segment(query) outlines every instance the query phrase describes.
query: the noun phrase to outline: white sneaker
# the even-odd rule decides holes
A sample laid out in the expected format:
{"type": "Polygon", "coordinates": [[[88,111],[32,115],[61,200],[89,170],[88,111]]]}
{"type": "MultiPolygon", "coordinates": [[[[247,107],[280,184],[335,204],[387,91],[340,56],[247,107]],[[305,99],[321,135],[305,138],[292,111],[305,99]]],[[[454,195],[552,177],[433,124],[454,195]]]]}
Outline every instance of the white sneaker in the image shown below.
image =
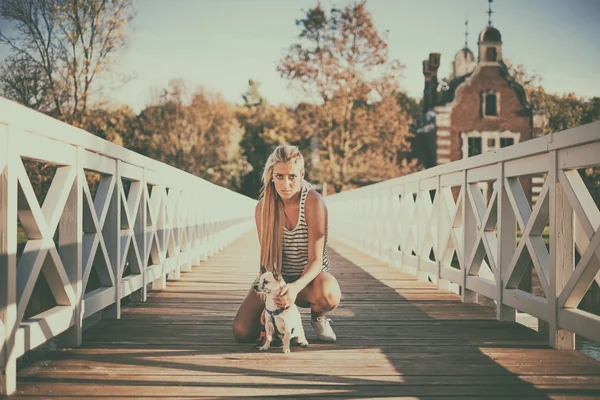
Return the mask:
{"type": "Polygon", "coordinates": [[[319,339],[326,342],[336,342],[336,335],[332,328],[330,324],[332,321],[324,316],[320,316],[315,320],[311,319],[311,323],[316,332],[319,339]]]}

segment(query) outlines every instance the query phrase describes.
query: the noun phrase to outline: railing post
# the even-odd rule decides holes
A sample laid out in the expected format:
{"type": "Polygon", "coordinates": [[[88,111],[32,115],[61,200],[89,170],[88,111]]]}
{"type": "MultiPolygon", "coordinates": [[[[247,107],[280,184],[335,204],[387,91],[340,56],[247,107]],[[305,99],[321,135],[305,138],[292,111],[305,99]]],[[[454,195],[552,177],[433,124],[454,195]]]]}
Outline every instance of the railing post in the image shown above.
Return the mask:
{"type": "Polygon", "coordinates": [[[103,230],[103,236],[105,239],[114,276],[115,303],[103,310],[103,317],[114,319],[119,319],[121,311],[120,301],[121,297],[121,268],[120,270],[121,256],[121,199],[122,184],[121,175],[121,161],[116,159],[115,176],[115,185],[110,200],[110,204],[103,230]]]}
{"type": "MultiPolygon", "coordinates": [[[[205,214],[206,215],[207,233],[206,231],[207,241],[207,257],[210,258],[216,253],[215,248],[215,229],[216,219],[214,214],[207,211],[205,214]]],[[[210,200],[213,199],[208,199],[205,205],[207,210],[213,210],[216,203],[210,200]]],[[[213,191],[212,187],[208,190],[213,191]]]]}
{"type": "MultiPolygon", "coordinates": [[[[342,201],[345,203],[344,213],[338,213],[338,220],[351,221],[344,223],[344,232],[343,236],[347,237],[350,245],[357,249],[360,232],[359,205],[352,193],[349,192],[342,201]],[[349,219],[349,215],[353,215],[353,219],[349,219]],[[345,230],[347,226],[349,229],[345,230]]],[[[334,200],[328,199],[328,202],[336,202],[331,206],[334,207],[341,202],[340,200],[332,199],[334,200]]]]}
{"type": "Polygon", "coordinates": [[[186,191],[182,191],[180,195],[180,207],[181,211],[180,216],[180,242],[179,240],[180,254],[183,250],[183,237],[185,234],[186,240],[186,246],[183,258],[185,262],[181,267],[181,272],[188,272],[192,270],[193,260],[190,242],[190,231],[189,227],[191,223],[191,218],[193,210],[193,206],[190,201],[190,194],[186,191]]]}
{"type": "Polygon", "coordinates": [[[131,240],[136,240],[141,257],[141,263],[142,287],[131,294],[130,297],[132,301],[138,301],[145,302],[147,298],[147,262],[148,260],[146,256],[148,243],[147,242],[147,209],[148,199],[146,195],[147,191],[146,168],[142,168],[142,175],[140,183],[141,187],[141,192],[140,205],[138,206],[137,215],[135,219],[134,232],[134,238],[131,240]]]}
{"type": "Polygon", "coordinates": [[[84,155],[84,150],[78,146],[76,156],[76,164],[71,168],[75,168],[75,179],[73,183],[61,218],[59,224],[59,246],[58,250],[64,265],[77,301],[73,308],[73,326],[68,329],[65,333],[63,343],[67,347],[77,347],[82,344],[83,302],[83,292],[82,241],[83,223],[82,182],[86,179],[82,167],[82,158],[84,155]]]}
{"type": "Polygon", "coordinates": [[[431,228],[425,225],[428,223],[424,204],[421,180],[418,181],[416,202],[417,232],[417,271],[416,276],[417,280],[427,282],[428,280],[428,273],[422,270],[422,260],[424,248],[424,241],[427,230],[431,228]]]}
{"type": "Polygon", "coordinates": [[[197,194],[194,190],[191,194],[190,202],[193,206],[193,213],[192,228],[194,240],[192,243],[194,255],[194,261],[193,265],[198,267],[201,263],[202,259],[203,246],[202,248],[202,216],[200,204],[196,201],[195,201],[197,194]]]}
{"type": "Polygon", "coordinates": [[[442,227],[442,218],[445,218],[445,213],[442,190],[441,183],[441,175],[437,174],[436,196],[434,206],[434,211],[436,214],[437,223],[436,236],[436,260],[438,273],[437,274],[437,288],[440,290],[449,291],[450,289],[449,281],[441,277],[442,273],[443,259],[443,250],[444,245],[442,243],[443,232],[442,227]],[[442,210],[444,210],[444,214],[442,214],[442,210]]]}
{"type": "Polygon", "coordinates": [[[389,188],[380,188],[380,203],[378,219],[379,226],[377,238],[378,238],[377,249],[377,259],[381,261],[386,262],[386,256],[385,251],[388,237],[387,232],[386,225],[386,218],[389,218],[388,204],[388,200],[387,193],[389,192],[389,188]]]}
{"type": "Polygon", "coordinates": [[[202,250],[199,257],[200,261],[206,261],[208,257],[208,215],[206,202],[203,196],[198,200],[199,218],[199,223],[200,227],[199,230],[199,234],[200,246],[202,250]]]}
{"type": "Polygon", "coordinates": [[[376,223],[376,228],[372,236],[376,242],[372,247],[372,251],[374,254],[374,258],[382,262],[383,252],[382,250],[384,246],[383,242],[385,227],[384,217],[387,211],[385,205],[386,201],[385,196],[385,189],[380,187],[378,190],[378,193],[376,207],[376,215],[374,215],[376,223]]]}
{"type": "Polygon", "coordinates": [[[148,284],[148,267],[150,247],[148,232],[148,212],[150,199],[147,189],[148,182],[147,173],[148,169],[144,168],[142,178],[143,178],[142,187],[141,209],[141,213],[137,218],[141,218],[142,224],[140,228],[140,235],[142,235],[142,250],[143,286],[140,294],[141,296],[141,301],[144,302],[147,300],[148,284]]]}
{"type": "Polygon", "coordinates": [[[188,232],[192,235],[188,238],[188,242],[190,250],[190,266],[196,266],[200,265],[200,256],[201,248],[199,240],[199,231],[198,227],[199,225],[199,221],[198,217],[199,213],[198,208],[194,201],[195,192],[190,192],[188,199],[188,205],[190,209],[189,214],[189,221],[188,232]]]}
{"type": "Polygon", "coordinates": [[[11,168],[13,156],[9,148],[8,134],[6,126],[0,125],[0,395],[10,395],[16,391],[16,357],[14,353],[14,341],[17,328],[16,321],[17,310],[16,299],[16,260],[17,238],[17,179],[11,168]]]}
{"type": "Polygon", "coordinates": [[[366,204],[365,209],[365,230],[363,244],[364,252],[370,256],[372,256],[372,251],[371,247],[372,241],[373,221],[372,217],[373,211],[373,195],[371,189],[367,194],[366,204]]]}
{"type": "Polygon", "coordinates": [[[390,219],[392,215],[393,187],[389,186],[384,189],[384,209],[380,219],[382,223],[382,228],[380,238],[381,238],[380,243],[379,259],[383,262],[387,264],[389,261],[390,256],[391,242],[391,228],[390,219]]]}
{"type": "Polygon", "coordinates": [[[387,237],[386,241],[387,245],[387,250],[385,254],[385,263],[390,266],[394,265],[393,264],[392,259],[394,246],[396,242],[395,237],[395,231],[396,231],[394,218],[396,214],[395,208],[397,203],[395,201],[395,187],[390,185],[388,196],[388,207],[387,224],[386,222],[387,230],[387,237]]]}
{"type": "Polygon", "coordinates": [[[171,215],[170,222],[170,228],[173,241],[173,246],[175,255],[171,258],[174,264],[174,268],[169,275],[169,279],[174,280],[179,280],[181,277],[181,250],[180,209],[179,207],[181,198],[181,190],[175,188],[171,188],[169,196],[173,198],[170,200],[173,204],[172,209],[173,214],[171,215]]]}
{"type": "Polygon", "coordinates": [[[380,255],[382,231],[383,230],[381,222],[382,222],[383,208],[383,188],[377,188],[376,195],[373,201],[374,207],[373,219],[374,227],[373,232],[371,236],[372,239],[371,250],[372,257],[378,260],[380,259],[380,255]]]}
{"type": "Polygon", "coordinates": [[[362,206],[362,199],[354,193],[351,192],[349,195],[352,202],[355,210],[355,224],[356,230],[353,236],[353,244],[357,250],[362,251],[361,246],[362,235],[363,235],[365,228],[365,224],[362,218],[361,212],[363,207],[362,206]]]}
{"type": "Polygon", "coordinates": [[[507,194],[505,189],[504,178],[504,162],[498,163],[497,214],[498,244],[497,247],[497,268],[495,273],[496,291],[496,316],[499,321],[515,321],[516,317],[516,309],[503,304],[504,284],[505,277],[504,273],[508,270],[510,262],[516,248],[516,218],[513,211],[507,194]]]}
{"type": "Polygon", "coordinates": [[[398,245],[397,234],[397,229],[398,203],[397,186],[393,185],[395,186],[390,187],[388,203],[388,210],[389,214],[388,219],[388,236],[387,240],[388,246],[386,257],[386,263],[391,267],[394,263],[391,258],[395,257],[395,253],[397,250],[398,245]]]}
{"type": "Polygon", "coordinates": [[[360,217],[363,221],[362,225],[361,234],[359,238],[359,248],[363,253],[368,253],[368,249],[366,245],[369,226],[368,215],[369,198],[368,195],[366,199],[361,199],[360,202],[361,207],[360,212],[360,217]]]}
{"type": "Polygon", "coordinates": [[[574,262],[573,209],[558,178],[559,169],[558,164],[558,152],[555,150],[550,152],[550,171],[546,179],[550,179],[550,223],[550,296],[549,301],[552,310],[551,319],[549,323],[549,342],[551,346],[560,349],[574,350],[575,346],[575,334],[559,327],[559,309],[558,298],[572,274],[574,262]]]}
{"type": "Polygon", "coordinates": [[[464,170],[463,185],[462,212],[462,252],[461,250],[463,279],[462,284],[462,301],[466,303],[476,303],[478,299],[478,295],[477,292],[466,289],[467,283],[467,277],[470,266],[466,264],[469,254],[471,254],[474,248],[477,237],[477,224],[473,209],[470,204],[469,195],[470,197],[467,170],[464,170]]]}
{"type": "Polygon", "coordinates": [[[399,191],[399,197],[400,201],[399,208],[399,217],[397,222],[401,225],[401,229],[403,230],[404,234],[399,234],[399,243],[401,246],[399,261],[399,266],[402,272],[406,273],[406,254],[407,250],[405,247],[405,243],[407,242],[405,230],[406,228],[410,229],[410,225],[406,223],[405,212],[402,207],[402,203],[407,201],[405,200],[406,192],[406,185],[402,185],[399,191]],[[404,244],[402,241],[404,235],[404,244]]]}
{"type": "MultiPolygon", "coordinates": [[[[222,221],[222,217],[223,211],[220,209],[218,209],[218,212],[214,221],[213,227],[212,238],[212,250],[213,248],[212,257],[220,252],[220,236],[222,221]]],[[[213,210],[217,209],[221,199],[217,199],[219,200],[214,201],[211,209],[213,210]]]]}
{"type": "Polygon", "coordinates": [[[165,226],[166,200],[167,202],[166,193],[166,188],[161,181],[161,183],[154,186],[153,193],[157,193],[159,205],[159,209],[156,216],[156,221],[154,221],[154,228],[156,231],[156,237],[159,243],[161,251],[165,256],[159,255],[159,261],[161,269],[158,277],[152,281],[151,290],[161,290],[165,288],[167,275],[165,271],[167,266],[166,263],[168,240],[166,240],[165,226]]]}

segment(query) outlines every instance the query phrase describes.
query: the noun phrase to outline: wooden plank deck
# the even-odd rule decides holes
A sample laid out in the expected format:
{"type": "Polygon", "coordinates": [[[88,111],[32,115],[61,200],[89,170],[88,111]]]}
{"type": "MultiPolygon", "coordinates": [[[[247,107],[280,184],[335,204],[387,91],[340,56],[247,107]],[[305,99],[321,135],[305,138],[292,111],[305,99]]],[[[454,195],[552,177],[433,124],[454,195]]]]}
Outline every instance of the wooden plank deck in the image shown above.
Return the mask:
{"type": "Polygon", "coordinates": [[[111,398],[129,398],[303,397],[375,398],[379,397],[434,398],[600,398],[600,363],[576,352],[553,350],[546,346],[543,337],[521,325],[496,322],[491,311],[477,305],[463,304],[455,294],[439,291],[431,284],[420,282],[340,244],[333,245],[332,266],[344,294],[341,307],[332,314],[339,342],[332,344],[318,343],[306,312],[302,316],[310,345],[306,350],[294,346],[290,355],[284,356],[277,347],[263,354],[250,345],[238,344],[232,338],[231,323],[237,307],[254,276],[258,255],[256,235],[251,232],[201,266],[183,274],[181,280],[169,283],[167,290],[151,293],[147,302],[127,305],[120,321],[102,321],[85,332],[83,346],[76,349],[34,352],[18,373],[18,391],[14,398],[111,398]]]}

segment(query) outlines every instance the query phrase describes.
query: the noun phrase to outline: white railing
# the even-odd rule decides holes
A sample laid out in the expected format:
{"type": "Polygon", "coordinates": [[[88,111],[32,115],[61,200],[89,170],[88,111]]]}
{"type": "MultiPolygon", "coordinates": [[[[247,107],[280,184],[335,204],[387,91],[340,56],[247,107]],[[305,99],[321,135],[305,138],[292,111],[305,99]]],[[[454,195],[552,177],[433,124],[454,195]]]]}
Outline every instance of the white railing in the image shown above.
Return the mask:
{"type": "Polygon", "coordinates": [[[83,319],[104,309],[103,317],[120,318],[120,299],[132,294],[144,302],[148,285],[155,289],[164,289],[167,279],[179,279],[181,271],[187,271],[220,250],[241,234],[253,228],[254,200],[225,189],[182,171],[143,156],[0,97],[0,346],[0,395],[14,392],[16,384],[16,358],[63,332],[67,346],[80,346],[83,319]],[[58,168],[43,203],[39,205],[23,161],[28,159],[55,164],[58,168]],[[38,315],[23,318],[40,272],[45,277],[57,305],[38,315]],[[23,252],[17,264],[18,220],[27,238],[23,252]],[[94,197],[85,175],[88,171],[100,178],[94,197]],[[93,269],[97,277],[94,290],[85,290],[93,269]]]}
{"type": "Polygon", "coordinates": [[[498,320],[515,320],[515,309],[547,322],[550,330],[550,345],[559,348],[573,349],[575,333],[600,343],[600,317],[577,308],[594,279],[600,285],[600,212],[579,174],[578,169],[600,165],[600,121],[558,133],[552,134],[502,149],[355,190],[327,197],[331,235],[381,260],[415,275],[420,279],[434,281],[440,288],[453,290],[461,294],[464,302],[475,302],[478,294],[495,300],[498,320]],[[520,290],[519,283],[532,264],[543,292],[520,290]],[[532,207],[527,191],[532,180],[535,200],[532,207]],[[543,241],[549,227],[549,250],[543,241]],[[575,266],[576,251],[580,258],[575,266]]]}

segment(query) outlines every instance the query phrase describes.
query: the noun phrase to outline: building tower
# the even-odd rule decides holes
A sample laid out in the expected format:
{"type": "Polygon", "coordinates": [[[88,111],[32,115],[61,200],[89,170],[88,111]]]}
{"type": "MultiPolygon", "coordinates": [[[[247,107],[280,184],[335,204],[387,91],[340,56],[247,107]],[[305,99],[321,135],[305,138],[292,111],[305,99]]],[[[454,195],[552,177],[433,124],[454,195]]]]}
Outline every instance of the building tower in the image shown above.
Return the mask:
{"type": "Polygon", "coordinates": [[[468,44],[468,18],[465,21],[465,44],[463,48],[456,53],[454,61],[452,63],[452,78],[458,78],[470,74],[475,68],[477,64],[473,52],[469,49],[468,44]]]}

